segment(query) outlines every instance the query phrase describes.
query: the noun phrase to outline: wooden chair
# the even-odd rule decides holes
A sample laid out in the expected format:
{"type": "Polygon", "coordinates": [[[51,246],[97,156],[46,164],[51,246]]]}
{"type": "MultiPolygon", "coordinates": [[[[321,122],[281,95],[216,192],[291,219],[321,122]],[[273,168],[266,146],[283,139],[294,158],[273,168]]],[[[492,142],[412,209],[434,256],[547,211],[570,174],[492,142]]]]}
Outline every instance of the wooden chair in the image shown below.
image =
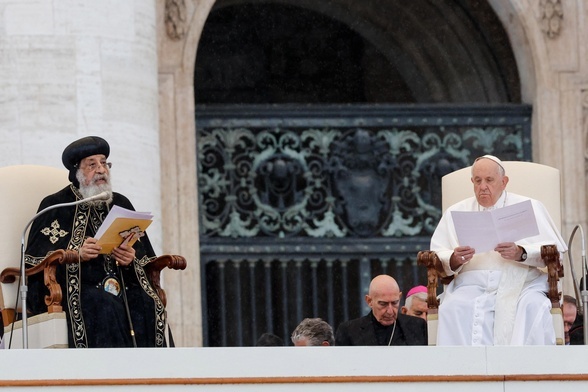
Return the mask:
{"type": "MultiPolygon", "coordinates": [[[[58,191],[69,183],[67,170],[35,165],[17,165],[0,168],[0,181],[2,188],[0,195],[0,257],[0,307],[4,328],[4,344],[7,349],[11,334],[11,348],[22,348],[22,321],[14,322],[16,314],[21,312],[21,300],[17,298],[20,287],[20,266],[22,234],[25,226],[36,212],[43,197],[58,191]]],[[[28,348],[68,348],[66,315],[61,306],[62,296],[61,287],[57,281],[55,274],[58,264],[78,262],[77,252],[72,250],[58,250],[46,258],[37,266],[26,271],[27,277],[42,272],[49,294],[45,297],[48,312],[27,318],[28,330],[28,348]]],[[[164,305],[167,303],[165,293],[160,284],[160,272],[164,267],[181,270],[186,269],[186,261],[181,255],[164,255],[157,258],[145,268],[154,288],[160,296],[164,305]]]]}
{"type": "MultiPolygon", "coordinates": [[[[529,162],[513,161],[503,161],[503,166],[509,179],[507,191],[530,197],[541,201],[546,207],[557,227],[561,230],[561,186],[559,170],[548,166],[529,162]]],[[[427,268],[428,308],[428,320],[429,345],[436,345],[438,314],[439,301],[437,296],[439,283],[445,286],[451,282],[454,276],[446,276],[440,261],[434,251],[420,251],[417,256],[417,262],[427,268]]],[[[558,249],[555,245],[543,245],[542,250],[542,257],[547,267],[544,272],[548,274],[549,290],[547,294],[552,304],[552,312],[557,344],[562,346],[565,342],[563,327],[563,318],[560,304],[561,292],[559,286],[559,279],[563,277],[563,267],[558,249]]],[[[442,178],[442,210],[444,211],[452,205],[473,195],[473,186],[471,182],[471,167],[467,167],[448,174],[442,178]]]]}

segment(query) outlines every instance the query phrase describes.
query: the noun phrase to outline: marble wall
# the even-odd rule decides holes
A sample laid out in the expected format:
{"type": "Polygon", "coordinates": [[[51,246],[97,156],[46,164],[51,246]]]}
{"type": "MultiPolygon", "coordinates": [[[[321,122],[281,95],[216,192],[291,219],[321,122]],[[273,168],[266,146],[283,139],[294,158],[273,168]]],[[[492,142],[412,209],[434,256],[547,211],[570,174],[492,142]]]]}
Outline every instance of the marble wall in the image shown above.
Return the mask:
{"type": "Polygon", "coordinates": [[[158,69],[155,1],[112,0],[90,1],[9,0],[0,2],[0,166],[23,164],[39,164],[63,168],[61,160],[62,151],[71,142],[86,135],[98,135],[105,138],[111,146],[112,177],[114,190],[128,196],[137,210],[153,212],[155,219],[148,231],[157,253],[162,251],[161,162],[159,152],[158,69]]]}
{"type": "Polygon", "coordinates": [[[62,167],[61,156],[64,147],[77,138],[89,135],[99,135],[108,140],[111,146],[112,173],[114,189],[130,198],[137,209],[153,211],[157,219],[150,231],[155,247],[161,249],[161,215],[157,62],[154,2],[135,2],[131,0],[89,1],[68,2],[39,0],[24,2],[16,1],[2,1],[0,8],[0,135],[0,166],[19,164],[39,164],[62,167]]]}

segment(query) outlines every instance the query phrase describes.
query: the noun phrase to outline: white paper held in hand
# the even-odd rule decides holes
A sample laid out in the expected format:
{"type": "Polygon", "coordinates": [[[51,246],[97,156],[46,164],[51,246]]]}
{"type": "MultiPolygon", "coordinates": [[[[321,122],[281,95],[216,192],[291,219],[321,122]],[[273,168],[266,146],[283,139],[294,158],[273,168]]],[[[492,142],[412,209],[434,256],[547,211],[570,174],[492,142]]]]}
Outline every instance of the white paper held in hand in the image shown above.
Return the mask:
{"type": "Polygon", "coordinates": [[[532,237],[539,234],[539,230],[532,203],[530,199],[513,205],[504,207],[489,211],[481,211],[477,212],[467,211],[453,211],[451,212],[460,246],[469,246],[475,249],[477,253],[482,253],[490,251],[494,249],[498,243],[509,242],[514,242],[526,238],[532,237]]]}
{"type": "Polygon", "coordinates": [[[131,246],[142,236],[147,227],[151,224],[153,216],[151,213],[134,211],[115,205],[114,205],[98,230],[95,237],[102,248],[100,253],[107,254],[126,241],[131,246]]]}

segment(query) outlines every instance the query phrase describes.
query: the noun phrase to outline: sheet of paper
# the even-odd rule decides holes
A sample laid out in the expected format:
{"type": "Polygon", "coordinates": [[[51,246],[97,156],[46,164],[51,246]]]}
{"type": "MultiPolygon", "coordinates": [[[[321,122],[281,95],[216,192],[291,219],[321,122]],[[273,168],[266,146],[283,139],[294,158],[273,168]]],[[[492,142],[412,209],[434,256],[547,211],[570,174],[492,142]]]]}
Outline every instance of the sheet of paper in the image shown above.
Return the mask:
{"type": "Polygon", "coordinates": [[[489,211],[472,212],[458,211],[452,211],[452,216],[460,246],[469,246],[475,249],[477,253],[483,253],[494,249],[498,243],[507,242],[513,242],[540,234],[531,201],[527,200],[513,205],[489,211]]]}
{"type": "Polygon", "coordinates": [[[100,253],[105,254],[109,254],[114,248],[119,246],[124,242],[131,246],[141,237],[143,236],[145,231],[152,221],[153,215],[150,213],[130,210],[114,205],[97,232],[95,236],[98,245],[102,247],[100,253]]]}
{"type": "Polygon", "coordinates": [[[142,219],[149,220],[153,218],[152,214],[148,212],[140,212],[132,210],[126,209],[117,205],[113,205],[109,212],[109,213],[96,233],[95,238],[99,240],[104,233],[117,218],[142,219]]]}

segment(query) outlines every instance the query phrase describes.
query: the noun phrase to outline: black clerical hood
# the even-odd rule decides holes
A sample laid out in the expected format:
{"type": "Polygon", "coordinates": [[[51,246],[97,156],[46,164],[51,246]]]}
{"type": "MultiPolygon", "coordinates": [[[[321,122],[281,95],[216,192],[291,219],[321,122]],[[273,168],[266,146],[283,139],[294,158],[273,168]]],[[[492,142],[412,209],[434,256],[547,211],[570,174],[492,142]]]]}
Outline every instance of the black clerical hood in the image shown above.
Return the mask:
{"type": "Polygon", "coordinates": [[[76,178],[76,174],[79,162],[86,157],[99,154],[105,155],[105,157],[109,157],[110,147],[106,140],[97,136],[88,136],[77,140],[68,145],[64,150],[62,156],[62,161],[64,165],[69,171],[69,180],[77,187],[79,187],[79,183],[76,178]]]}

